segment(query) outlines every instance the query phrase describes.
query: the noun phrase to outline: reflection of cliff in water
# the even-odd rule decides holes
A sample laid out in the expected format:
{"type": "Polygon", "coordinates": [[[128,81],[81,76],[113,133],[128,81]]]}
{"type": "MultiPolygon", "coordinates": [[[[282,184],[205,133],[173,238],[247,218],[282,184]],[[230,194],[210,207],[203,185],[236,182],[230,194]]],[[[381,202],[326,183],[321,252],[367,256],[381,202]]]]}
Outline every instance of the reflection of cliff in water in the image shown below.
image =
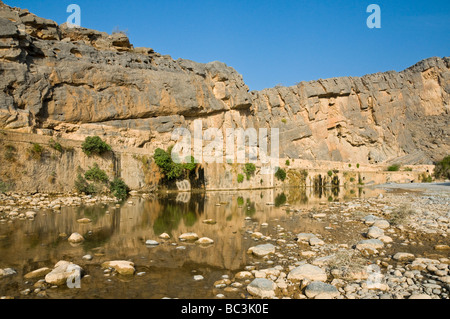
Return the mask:
{"type": "Polygon", "coordinates": [[[39,267],[50,266],[62,259],[66,259],[80,262],[81,256],[88,253],[94,255],[102,252],[102,257],[93,258],[95,263],[113,259],[130,259],[139,265],[149,267],[141,257],[146,256],[153,261],[152,267],[166,267],[174,269],[192,263],[232,270],[241,268],[249,257],[246,253],[248,246],[256,244],[251,239],[245,240],[242,234],[248,225],[256,225],[258,231],[267,232],[271,228],[259,229],[257,225],[271,222],[275,219],[281,220],[286,217],[285,204],[298,209],[304,208],[311,209],[330,198],[341,201],[365,196],[366,189],[338,189],[326,188],[318,195],[313,188],[286,188],[282,190],[267,190],[188,193],[180,201],[179,194],[175,193],[153,195],[149,198],[131,197],[119,207],[103,204],[79,207],[63,207],[60,214],[45,210],[38,213],[34,221],[15,221],[9,224],[0,224],[0,253],[4,266],[30,271],[39,267]],[[191,243],[183,243],[178,240],[178,236],[186,232],[195,232],[201,237],[209,237],[215,241],[211,247],[203,248],[191,243]],[[83,235],[85,240],[81,245],[73,246],[68,243],[67,238],[73,231],[83,235]],[[162,244],[151,249],[144,244],[147,239],[157,240],[162,244]],[[168,233],[172,238],[166,243],[157,236],[164,232],[168,233]],[[81,224],[76,221],[81,218],[89,218],[91,223],[81,224]],[[186,246],[186,250],[176,250],[172,243],[186,246]],[[214,224],[202,223],[207,219],[215,220],[214,224]],[[251,217],[251,222],[246,221],[245,217],[251,217]],[[266,203],[274,203],[273,207],[266,203]]]}

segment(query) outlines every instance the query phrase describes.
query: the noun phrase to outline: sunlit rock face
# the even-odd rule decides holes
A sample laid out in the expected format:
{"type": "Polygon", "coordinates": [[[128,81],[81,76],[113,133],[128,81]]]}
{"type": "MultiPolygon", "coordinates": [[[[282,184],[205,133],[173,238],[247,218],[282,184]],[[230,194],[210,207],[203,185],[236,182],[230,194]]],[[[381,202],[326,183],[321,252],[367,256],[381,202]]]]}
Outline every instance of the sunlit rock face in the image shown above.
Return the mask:
{"type": "Polygon", "coordinates": [[[280,132],[280,156],[284,158],[369,163],[380,163],[401,157],[403,164],[429,164],[449,153],[449,127],[450,59],[434,57],[424,60],[401,72],[392,71],[357,77],[343,77],[299,83],[291,87],[278,87],[250,92],[241,75],[230,67],[218,61],[204,64],[182,59],[174,60],[169,56],[164,56],[148,48],[133,48],[125,34],[112,34],[81,28],[71,28],[36,16],[26,10],[8,7],[0,2],[0,128],[82,141],[88,135],[102,135],[111,144],[152,150],[168,144],[173,130],[178,127],[192,128],[195,120],[201,119],[204,130],[213,127],[224,131],[228,128],[278,128],[280,132]]]}

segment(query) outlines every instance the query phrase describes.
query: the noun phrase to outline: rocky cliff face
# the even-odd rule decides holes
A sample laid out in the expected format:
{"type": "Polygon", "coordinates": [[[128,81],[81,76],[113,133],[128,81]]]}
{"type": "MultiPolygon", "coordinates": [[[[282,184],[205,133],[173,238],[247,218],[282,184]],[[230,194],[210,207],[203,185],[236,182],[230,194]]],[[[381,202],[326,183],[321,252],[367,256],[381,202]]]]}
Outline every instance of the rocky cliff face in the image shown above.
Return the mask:
{"type": "Polygon", "coordinates": [[[327,160],[357,163],[377,163],[396,160],[400,156],[405,164],[428,163],[450,153],[449,127],[450,58],[429,58],[401,72],[388,72],[356,77],[346,77],[300,83],[291,87],[278,87],[250,93],[240,74],[220,61],[203,64],[181,59],[177,60],[159,54],[148,48],[134,48],[123,33],[109,34],[83,28],[71,29],[34,15],[25,10],[10,7],[0,3],[0,128],[82,141],[88,135],[100,135],[113,145],[148,149],[149,153],[156,147],[167,146],[174,127],[192,128],[194,119],[202,119],[204,129],[214,127],[222,129],[239,127],[280,128],[280,156],[310,160],[327,160]]]}

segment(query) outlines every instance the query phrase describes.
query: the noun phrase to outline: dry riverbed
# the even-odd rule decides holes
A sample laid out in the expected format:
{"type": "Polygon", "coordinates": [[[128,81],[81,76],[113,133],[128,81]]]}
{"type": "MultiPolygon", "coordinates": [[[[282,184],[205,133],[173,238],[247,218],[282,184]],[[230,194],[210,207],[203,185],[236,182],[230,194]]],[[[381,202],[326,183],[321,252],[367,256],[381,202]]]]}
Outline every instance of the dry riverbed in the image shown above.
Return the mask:
{"type": "Polygon", "coordinates": [[[342,203],[329,203],[316,210],[298,210],[294,207],[286,206],[286,210],[290,213],[291,224],[298,225],[291,231],[275,222],[266,224],[253,223],[248,219],[246,236],[254,239],[255,243],[247,252],[253,256],[253,261],[231,279],[226,278],[213,284],[217,298],[222,298],[232,296],[244,298],[293,298],[300,299],[311,298],[366,299],[448,299],[450,286],[449,266],[450,242],[450,194],[447,188],[425,187],[418,192],[406,192],[398,189],[375,198],[353,200],[342,203]],[[315,232],[308,232],[300,226],[309,219],[315,220],[324,226],[315,232]]]}

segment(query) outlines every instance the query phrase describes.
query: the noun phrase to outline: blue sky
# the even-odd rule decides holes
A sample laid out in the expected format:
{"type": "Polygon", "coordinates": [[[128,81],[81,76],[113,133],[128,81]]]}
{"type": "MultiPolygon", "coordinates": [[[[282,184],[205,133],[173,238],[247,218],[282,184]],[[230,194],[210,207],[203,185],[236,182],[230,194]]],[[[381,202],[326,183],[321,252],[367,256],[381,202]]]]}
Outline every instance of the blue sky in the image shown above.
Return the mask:
{"type": "Polygon", "coordinates": [[[280,84],[288,86],[303,81],[342,76],[361,76],[366,74],[391,70],[400,71],[425,58],[450,55],[450,0],[415,1],[411,0],[368,1],[360,0],[298,0],[294,1],[242,0],[213,1],[179,0],[100,1],[86,0],[3,0],[6,4],[28,9],[35,14],[55,21],[60,24],[65,22],[70,14],[66,12],[67,5],[74,3],[81,7],[81,26],[111,33],[114,29],[127,30],[131,41],[135,47],[150,47],[162,54],[170,54],[174,59],[183,58],[205,63],[217,60],[235,68],[241,74],[251,90],[259,90],[280,84]],[[365,23],[369,15],[366,11],[367,6],[373,3],[381,7],[381,29],[369,29],[365,23]]]}

